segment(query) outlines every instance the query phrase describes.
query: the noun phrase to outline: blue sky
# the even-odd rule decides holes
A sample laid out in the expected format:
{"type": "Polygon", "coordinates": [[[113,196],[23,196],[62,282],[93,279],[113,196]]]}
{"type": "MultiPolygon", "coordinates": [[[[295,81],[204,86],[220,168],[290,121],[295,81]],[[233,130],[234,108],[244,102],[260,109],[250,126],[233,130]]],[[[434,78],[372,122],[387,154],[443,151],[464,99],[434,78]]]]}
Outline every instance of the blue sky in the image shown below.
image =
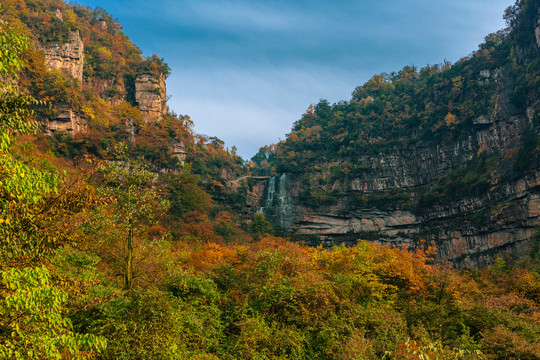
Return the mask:
{"type": "Polygon", "coordinates": [[[229,148],[236,146],[240,155],[246,159],[254,155],[260,147],[284,139],[293,124],[310,105],[324,98],[332,102],[349,99],[352,91],[376,73],[396,71],[407,65],[423,66],[449,60],[453,62],[475,50],[485,35],[505,27],[502,17],[505,8],[512,4],[513,0],[380,0],[376,1],[352,0],[325,1],[314,0],[75,0],[78,4],[102,7],[118,20],[131,40],[147,55],[157,54],[165,59],[173,71],[167,81],[170,108],[177,114],[188,114],[195,123],[195,132],[221,138],[229,148]]]}

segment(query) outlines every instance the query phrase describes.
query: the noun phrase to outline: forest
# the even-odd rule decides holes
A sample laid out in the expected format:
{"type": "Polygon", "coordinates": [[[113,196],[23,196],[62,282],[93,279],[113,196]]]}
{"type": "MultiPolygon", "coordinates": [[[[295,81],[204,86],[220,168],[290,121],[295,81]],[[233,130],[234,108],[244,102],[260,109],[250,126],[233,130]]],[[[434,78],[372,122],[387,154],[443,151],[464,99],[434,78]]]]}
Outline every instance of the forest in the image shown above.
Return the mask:
{"type": "MultiPolygon", "coordinates": [[[[171,70],[159,56],[145,57],[123,32],[121,25],[104,10],[66,4],[63,0],[3,0],[0,11],[0,359],[540,359],[540,230],[532,237],[530,251],[519,259],[501,255],[489,267],[456,270],[450,263],[435,257],[435,244],[424,242],[414,249],[384,245],[359,239],[355,246],[315,247],[283,237],[262,214],[247,214],[243,208],[253,182],[233,188],[232,180],[247,176],[298,172],[314,163],[319,149],[328,160],[338,156],[347,162],[334,170],[336,178],[354,170],[354,152],[381,152],[397,147],[406,149],[419,139],[462,135],[481,108],[493,100],[493,87],[483,87],[458,75],[484,63],[514,56],[507,42],[511,29],[489,36],[472,58],[455,64],[415,69],[407,67],[395,74],[377,75],[354,91],[352,101],[330,105],[324,101],[309,109],[294,126],[286,141],[261,150],[249,164],[217,138],[195,134],[190,116],[168,112],[158,121],[148,121],[137,106],[135,81],[140,73],[166,77],[171,70]],[[47,68],[44,49],[50,44],[66,42],[71,31],[79,31],[86,47],[82,83],[65,71],[47,68]],[[47,132],[43,123],[58,116],[67,105],[86,125],[84,132],[47,132]],[[173,145],[182,143],[186,157],[175,156],[173,145]]],[[[528,171],[540,161],[538,137],[532,129],[511,159],[515,171],[528,171]]],[[[510,28],[526,27],[539,5],[537,0],[522,0],[506,11],[510,28]]],[[[516,92],[538,92],[538,58],[525,69],[516,65],[516,92]]]]}

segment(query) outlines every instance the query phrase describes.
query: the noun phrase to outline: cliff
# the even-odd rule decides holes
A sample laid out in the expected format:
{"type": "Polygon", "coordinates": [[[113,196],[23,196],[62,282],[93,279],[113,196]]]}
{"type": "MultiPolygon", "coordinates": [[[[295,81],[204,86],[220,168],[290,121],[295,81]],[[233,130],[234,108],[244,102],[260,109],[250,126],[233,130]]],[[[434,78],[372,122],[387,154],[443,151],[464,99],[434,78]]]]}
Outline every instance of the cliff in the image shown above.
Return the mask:
{"type": "Polygon", "coordinates": [[[84,131],[86,129],[87,125],[86,121],[79,116],[70,108],[66,106],[59,106],[57,110],[58,112],[54,119],[46,120],[46,126],[47,132],[57,132],[55,131],[76,133],[80,131],[84,131]]]}
{"type": "Polygon", "coordinates": [[[64,70],[82,84],[83,78],[84,52],[84,45],[78,30],[70,32],[68,42],[63,44],[55,44],[44,49],[45,53],[45,61],[47,66],[52,69],[60,70],[64,70]]]}
{"type": "MultiPolygon", "coordinates": [[[[68,42],[63,44],[55,44],[44,48],[45,58],[45,64],[49,69],[62,71],[68,74],[82,85],[83,77],[84,55],[84,45],[78,30],[70,31],[68,42]]],[[[56,117],[45,119],[46,132],[51,133],[57,131],[74,133],[83,130],[86,126],[86,122],[78,116],[74,110],[65,104],[58,104],[56,117]]],[[[61,13],[57,10],[56,17],[62,21],[61,13]]]]}
{"type": "Polygon", "coordinates": [[[104,79],[97,77],[93,77],[87,80],[96,93],[102,98],[112,105],[117,105],[125,101],[128,97],[126,87],[122,78],[104,79]]]}
{"type": "MultiPolygon", "coordinates": [[[[68,30],[67,42],[47,42],[48,45],[39,46],[45,53],[45,66],[51,70],[59,70],[77,81],[80,87],[90,87],[89,91],[97,95],[113,107],[127,101],[138,108],[144,121],[148,122],[157,121],[167,112],[166,100],[167,99],[164,70],[168,72],[168,68],[159,57],[143,58],[139,54],[133,53],[132,44],[128,43],[120,46],[125,39],[117,30],[118,24],[104,21],[101,17],[97,17],[94,23],[78,27],[85,28],[93,26],[93,31],[86,33],[86,41],[89,45],[86,50],[79,30],[68,30]],[[121,66],[120,72],[113,70],[121,66]],[[111,37],[118,37],[111,43],[111,37]]],[[[71,89],[73,93],[60,96],[69,86],[56,79],[56,84],[50,86],[52,94],[47,97],[48,102],[52,97],[55,111],[44,118],[47,132],[64,131],[76,133],[87,128],[88,117],[82,107],[88,108],[95,99],[82,100],[80,104],[76,104],[73,99],[81,96],[76,95],[77,89],[71,89]],[[62,98],[68,102],[62,102],[62,98]]],[[[61,33],[75,24],[73,18],[68,22],[61,10],[57,8],[53,19],[62,30],[54,30],[61,33]]],[[[49,34],[45,31],[38,38],[48,38],[49,34]]],[[[93,115],[99,109],[93,109],[89,112],[93,115]]]]}
{"type": "Polygon", "coordinates": [[[166,99],[166,91],[165,76],[157,76],[150,74],[140,74],[135,81],[135,97],[137,105],[146,121],[155,121],[160,119],[167,112],[166,99]]]}
{"type": "Polygon", "coordinates": [[[503,253],[516,257],[525,256],[533,244],[530,239],[540,227],[540,148],[539,143],[540,125],[538,87],[534,80],[538,77],[540,20],[537,1],[522,2],[523,7],[515,19],[510,19],[512,30],[489,35],[476,53],[452,66],[427,67],[419,71],[408,66],[392,77],[381,74],[355,90],[352,101],[331,105],[323,101],[303,115],[285,141],[278,144],[272,154],[259,155],[257,159],[272,163],[275,175],[270,178],[257,203],[277,230],[295,240],[328,247],[342,243],[351,245],[362,239],[415,248],[423,241],[432,242],[438,247],[437,258],[449,260],[457,266],[486,266],[503,253]]]}
{"type": "MultiPolygon", "coordinates": [[[[420,239],[435,243],[438,249],[438,258],[449,260],[459,266],[483,266],[492,262],[494,256],[504,251],[516,257],[526,254],[530,245],[530,239],[540,224],[540,172],[536,170],[518,179],[502,182],[492,179],[487,191],[481,194],[457,195],[453,199],[433,204],[425,204],[421,201],[430,193],[430,183],[422,184],[425,178],[416,171],[437,171],[419,157],[399,155],[366,159],[361,159],[365,162],[372,161],[373,174],[349,180],[335,182],[318,190],[333,194],[334,201],[327,205],[308,206],[300,195],[304,186],[298,177],[285,174],[270,179],[259,203],[268,219],[278,228],[284,229],[296,239],[315,245],[321,244],[326,247],[345,243],[349,245],[355,244],[358,239],[367,239],[399,246],[416,247],[420,239]]],[[[435,158],[451,156],[457,147],[444,149],[428,148],[422,150],[423,156],[435,158]]],[[[314,183],[329,175],[322,170],[319,177],[313,177],[314,183]]],[[[441,167],[451,166],[448,162],[442,162],[441,167]]],[[[472,147],[468,155],[475,153],[472,147]]]]}

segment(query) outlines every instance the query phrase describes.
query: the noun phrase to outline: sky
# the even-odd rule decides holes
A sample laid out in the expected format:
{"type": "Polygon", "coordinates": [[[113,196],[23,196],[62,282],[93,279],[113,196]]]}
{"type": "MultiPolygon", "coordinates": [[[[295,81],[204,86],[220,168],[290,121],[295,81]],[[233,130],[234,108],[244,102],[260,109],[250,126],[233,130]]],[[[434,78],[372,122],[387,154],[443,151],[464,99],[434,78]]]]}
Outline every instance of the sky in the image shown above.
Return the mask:
{"type": "Polygon", "coordinates": [[[324,98],[332,103],[350,99],[353,90],[367,81],[375,74],[397,71],[410,64],[419,68],[447,60],[454,62],[476,50],[486,35],[504,27],[503,13],[505,8],[513,4],[513,0],[334,0],[74,0],[78,4],[106,9],[124,27],[124,31],[146,56],[156,54],[165,59],[172,71],[167,81],[168,107],[177,114],[188,115],[195,122],[194,130],[198,133],[221,138],[229,149],[236,145],[238,154],[248,160],[263,146],[285,139],[295,121],[299,119],[309,106],[324,98]]]}

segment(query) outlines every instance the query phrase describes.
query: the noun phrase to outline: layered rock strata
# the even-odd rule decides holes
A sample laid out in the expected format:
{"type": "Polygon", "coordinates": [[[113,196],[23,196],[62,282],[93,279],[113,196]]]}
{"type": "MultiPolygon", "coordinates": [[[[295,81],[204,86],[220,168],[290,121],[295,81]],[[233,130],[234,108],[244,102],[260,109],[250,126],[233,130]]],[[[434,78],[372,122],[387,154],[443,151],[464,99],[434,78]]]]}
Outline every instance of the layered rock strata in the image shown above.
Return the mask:
{"type": "MultiPolygon", "coordinates": [[[[44,49],[46,66],[50,69],[54,70],[65,71],[82,84],[83,78],[84,52],[84,45],[78,30],[70,32],[68,42],[64,44],[56,44],[48,48],[44,49]]],[[[46,129],[49,134],[56,131],[71,132],[75,133],[84,129],[85,125],[84,121],[75,113],[73,109],[64,106],[60,106],[57,110],[57,114],[56,118],[46,120],[46,129]]],[[[61,16],[61,12],[57,12],[57,17],[61,16]]]]}
{"type": "Polygon", "coordinates": [[[332,194],[335,200],[331,205],[307,206],[300,196],[305,183],[296,177],[283,174],[268,181],[263,194],[258,203],[266,216],[279,228],[284,228],[295,238],[313,245],[321,245],[328,247],[342,243],[353,245],[360,239],[374,240],[398,246],[416,247],[421,239],[435,243],[438,249],[437,257],[451,261],[457,266],[484,266],[492,262],[494,257],[504,252],[517,257],[525,255],[531,244],[530,239],[540,226],[540,169],[534,169],[518,177],[501,177],[494,172],[486,190],[480,192],[469,189],[457,189],[455,194],[443,201],[436,199],[426,201],[440,179],[457,170],[465,168],[481,148],[490,153],[507,150],[516,145],[518,136],[529,123],[528,118],[522,114],[508,118],[500,118],[483,125],[471,136],[461,142],[419,146],[414,152],[390,155],[382,155],[358,158],[358,162],[370,169],[358,177],[335,181],[323,186],[316,185],[331,177],[329,172],[323,170],[311,180],[312,189],[317,193],[332,194]]]}
{"type": "Polygon", "coordinates": [[[48,48],[44,49],[46,66],[51,69],[64,70],[81,83],[83,79],[84,51],[84,45],[78,30],[74,31],[71,31],[69,35],[69,41],[64,44],[56,44],[48,48]]]}
{"type": "Polygon", "coordinates": [[[86,129],[86,122],[81,118],[71,109],[67,107],[59,107],[57,116],[53,119],[46,121],[46,126],[49,133],[58,131],[65,132],[70,132],[75,133],[86,129]]]}

